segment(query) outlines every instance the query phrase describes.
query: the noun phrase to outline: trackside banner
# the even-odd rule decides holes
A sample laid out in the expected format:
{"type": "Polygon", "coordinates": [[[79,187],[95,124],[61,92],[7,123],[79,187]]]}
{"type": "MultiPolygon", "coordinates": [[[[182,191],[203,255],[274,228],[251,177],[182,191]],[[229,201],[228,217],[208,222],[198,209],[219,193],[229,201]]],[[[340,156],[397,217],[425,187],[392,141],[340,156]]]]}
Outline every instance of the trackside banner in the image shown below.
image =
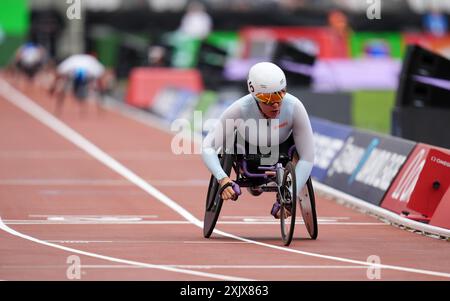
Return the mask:
{"type": "Polygon", "coordinates": [[[450,151],[425,144],[418,143],[396,177],[381,203],[381,207],[406,216],[411,219],[427,222],[433,225],[445,228],[450,229],[450,193],[447,193],[450,185],[450,151]]]}
{"type": "Polygon", "coordinates": [[[428,153],[432,146],[426,144],[418,143],[399,172],[385,196],[382,202],[381,206],[386,209],[399,213],[406,212],[409,214],[417,215],[418,213],[407,208],[410,199],[426,161],[428,153]]]}
{"type": "Polygon", "coordinates": [[[418,183],[415,187],[407,207],[412,209],[431,219],[437,208],[447,191],[450,184],[450,154],[436,149],[430,149],[428,153],[424,167],[418,179],[418,183]]]}
{"type": "Polygon", "coordinates": [[[347,126],[338,124],[319,118],[311,117],[310,119],[313,131],[314,137],[315,158],[312,173],[311,172],[312,177],[322,182],[326,175],[328,169],[332,162],[343,147],[346,140],[352,131],[352,128],[347,126]]]}
{"type": "Polygon", "coordinates": [[[342,149],[332,163],[328,170],[324,183],[337,189],[376,205],[379,205],[384,195],[415,145],[415,143],[401,139],[357,130],[354,130],[347,139],[342,149]]]}
{"type": "Polygon", "coordinates": [[[450,188],[447,188],[447,190],[445,194],[442,198],[431,219],[430,224],[431,225],[448,229],[450,229],[450,188]]]}

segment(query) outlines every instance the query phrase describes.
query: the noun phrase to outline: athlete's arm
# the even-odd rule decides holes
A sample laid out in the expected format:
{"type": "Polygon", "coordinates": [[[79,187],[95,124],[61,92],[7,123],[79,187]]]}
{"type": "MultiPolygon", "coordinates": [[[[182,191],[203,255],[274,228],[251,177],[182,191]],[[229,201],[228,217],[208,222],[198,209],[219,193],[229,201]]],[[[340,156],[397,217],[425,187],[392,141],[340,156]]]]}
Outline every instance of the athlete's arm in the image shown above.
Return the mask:
{"type": "Polygon", "coordinates": [[[307,113],[302,103],[299,101],[294,105],[293,118],[293,136],[297,151],[299,155],[299,160],[295,168],[297,187],[297,194],[299,194],[309,177],[313,168],[314,158],[314,147],[313,134],[310,121],[307,113]]]}
{"type": "Polygon", "coordinates": [[[218,181],[228,177],[228,176],[222,168],[216,152],[226,143],[225,145],[232,146],[234,135],[234,121],[240,118],[240,103],[235,102],[223,112],[213,129],[209,131],[202,144],[202,158],[206,166],[218,181]]]}

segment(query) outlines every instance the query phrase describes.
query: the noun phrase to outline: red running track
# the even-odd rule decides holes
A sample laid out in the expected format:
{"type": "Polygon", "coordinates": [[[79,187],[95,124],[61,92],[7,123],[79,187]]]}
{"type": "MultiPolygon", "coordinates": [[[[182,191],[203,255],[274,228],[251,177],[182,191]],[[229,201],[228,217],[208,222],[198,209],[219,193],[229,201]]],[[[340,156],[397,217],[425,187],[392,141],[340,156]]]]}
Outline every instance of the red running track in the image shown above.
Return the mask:
{"type": "Polygon", "coordinates": [[[37,87],[20,92],[12,88],[0,78],[0,236],[0,280],[65,280],[75,278],[83,280],[365,280],[376,278],[384,280],[450,280],[450,246],[448,242],[411,233],[391,226],[376,219],[340,205],[324,195],[316,199],[319,218],[319,238],[315,241],[309,240],[303,225],[297,224],[294,241],[288,249],[281,244],[279,225],[269,214],[274,195],[268,193],[256,198],[245,192],[238,201],[225,203],[217,226],[225,235],[213,234],[211,239],[203,239],[201,225],[209,174],[198,155],[174,155],[171,150],[172,134],[137,121],[111,108],[99,113],[90,103],[87,115],[80,117],[78,104],[72,100],[65,105],[60,124],[51,118],[55,102],[37,87]],[[381,268],[378,272],[366,262],[370,256],[380,260],[381,268]],[[78,256],[82,274],[73,274],[73,255],[78,256]],[[74,133],[65,129],[65,124],[88,141],[84,141],[74,133]],[[33,109],[36,104],[45,111],[33,109]]]}

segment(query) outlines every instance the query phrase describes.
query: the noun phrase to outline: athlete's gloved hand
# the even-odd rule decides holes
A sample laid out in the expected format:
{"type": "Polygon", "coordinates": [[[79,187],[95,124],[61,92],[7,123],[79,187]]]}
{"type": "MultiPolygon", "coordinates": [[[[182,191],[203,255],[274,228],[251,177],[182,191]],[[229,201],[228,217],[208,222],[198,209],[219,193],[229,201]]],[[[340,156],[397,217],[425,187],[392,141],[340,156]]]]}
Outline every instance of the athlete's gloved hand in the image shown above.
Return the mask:
{"type": "Polygon", "coordinates": [[[221,188],[227,185],[228,184],[229,186],[223,189],[221,196],[223,200],[227,200],[229,199],[236,200],[240,193],[241,195],[239,186],[232,181],[229,177],[225,177],[219,181],[219,184],[221,188]]]}

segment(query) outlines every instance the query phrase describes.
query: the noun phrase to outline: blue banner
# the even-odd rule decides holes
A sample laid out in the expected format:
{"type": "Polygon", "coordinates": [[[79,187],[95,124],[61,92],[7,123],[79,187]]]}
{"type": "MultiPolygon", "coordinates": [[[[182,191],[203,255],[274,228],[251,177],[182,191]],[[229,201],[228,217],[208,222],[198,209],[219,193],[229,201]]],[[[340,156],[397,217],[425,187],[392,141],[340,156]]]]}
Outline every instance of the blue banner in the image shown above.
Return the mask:
{"type": "Polygon", "coordinates": [[[327,176],[324,181],[324,183],[337,189],[376,205],[380,204],[385,193],[388,189],[414,147],[416,143],[401,139],[358,130],[354,130],[347,139],[341,151],[333,161],[327,172],[327,176]]]}
{"type": "Polygon", "coordinates": [[[315,160],[311,176],[319,181],[323,181],[326,175],[328,169],[331,163],[343,147],[346,140],[352,131],[351,127],[335,123],[319,118],[311,117],[310,119],[313,130],[314,136],[315,160]]]}

